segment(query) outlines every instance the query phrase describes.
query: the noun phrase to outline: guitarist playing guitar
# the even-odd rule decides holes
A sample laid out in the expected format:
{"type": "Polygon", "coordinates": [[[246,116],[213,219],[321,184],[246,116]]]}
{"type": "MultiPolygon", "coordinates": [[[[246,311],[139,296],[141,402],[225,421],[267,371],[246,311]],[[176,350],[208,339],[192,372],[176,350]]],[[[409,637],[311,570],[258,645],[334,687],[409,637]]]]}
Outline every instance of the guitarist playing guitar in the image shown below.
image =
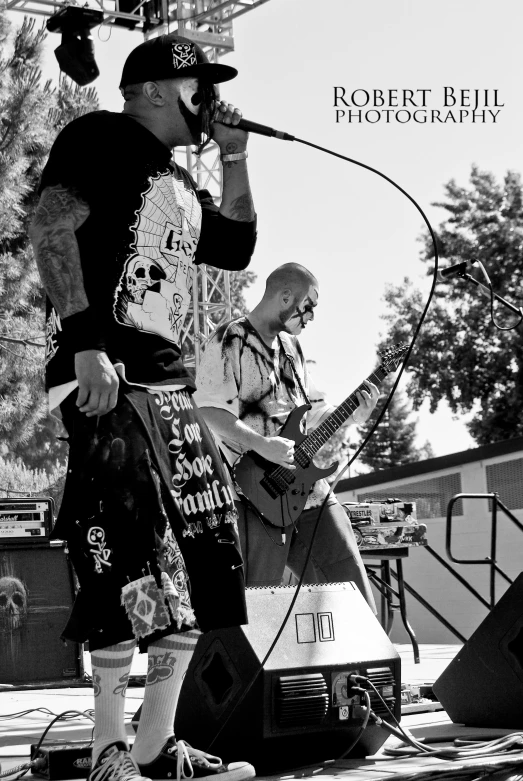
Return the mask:
{"type": "MultiPolygon", "coordinates": [[[[250,314],[218,328],[206,348],[198,370],[195,400],[234,472],[235,464],[239,470],[238,483],[242,486],[245,478],[257,485],[257,469],[263,481],[264,473],[277,470],[277,484],[282,474],[291,484],[283,486],[283,501],[276,497],[271,508],[259,511],[256,497],[236,503],[239,515],[238,524],[247,586],[280,586],[286,564],[298,578],[301,573],[319,511],[328,490],[328,484],[322,479],[310,486],[301,479],[293,486],[292,476],[304,467],[302,450],[296,441],[320,425],[336,411],[313,386],[297,336],[313,321],[319,295],[319,285],[312,273],[297,263],[286,263],[268,276],[264,297],[250,314]],[[298,436],[292,438],[280,431],[295,408],[302,408],[296,423],[298,436]],[[290,501],[296,509],[296,517],[282,510],[290,501]],[[301,504],[287,498],[287,487],[289,497],[298,495],[301,504]]],[[[323,512],[304,580],[309,583],[353,581],[375,611],[374,601],[350,522],[338,501],[332,496],[323,512]]],[[[344,419],[344,425],[361,424],[369,418],[380,394],[375,384],[368,379],[353,395],[353,402],[344,419]]]]}

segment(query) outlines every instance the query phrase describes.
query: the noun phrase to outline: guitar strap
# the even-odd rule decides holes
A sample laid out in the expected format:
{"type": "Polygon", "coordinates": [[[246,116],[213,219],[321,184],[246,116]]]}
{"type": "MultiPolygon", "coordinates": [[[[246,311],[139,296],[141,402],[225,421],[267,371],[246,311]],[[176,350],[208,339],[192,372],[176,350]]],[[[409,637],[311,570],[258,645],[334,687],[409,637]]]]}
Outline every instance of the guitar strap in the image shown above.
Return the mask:
{"type": "Polygon", "coordinates": [[[279,334],[278,335],[278,340],[281,352],[285,355],[291,367],[292,372],[297,383],[301,393],[306,403],[312,406],[308,395],[303,385],[302,381],[298,372],[295,365],[294,357],[287,352],[279,334]]]}

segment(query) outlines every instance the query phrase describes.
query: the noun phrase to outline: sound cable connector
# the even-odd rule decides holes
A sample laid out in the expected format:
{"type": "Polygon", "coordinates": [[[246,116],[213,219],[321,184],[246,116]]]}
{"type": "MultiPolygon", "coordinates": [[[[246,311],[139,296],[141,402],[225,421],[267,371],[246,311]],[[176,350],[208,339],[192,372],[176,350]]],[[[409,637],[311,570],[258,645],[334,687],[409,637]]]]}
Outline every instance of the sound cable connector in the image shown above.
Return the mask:
{"type": "MultiPolygon", "coordinates": [[[[403,742],[403,746],[393,747],[384,747],[383,751],[385,755],[401,758],[415,757],[421,754],[428,755],[444,760],[462,761],[468,759],[477,759],[497,757],[505,757],[508,751],[523,751],[523,732],[517,732],[487,741],[469,741],[461,739],[454,740],[454,746],[438,748],[422,743],[407,733],[397,720],[378,690],[370,680],[364,676],[354,674],[348,677],[353,684],[365,683],[369,685],[385,707],[396,727],[390,724],[371,710],[369,716],[369,721],[382,728],[403,742]]],[[[515,763],[520,762],[523,766],[523,756],[519,758],[513,758],[515,763]]],[[[357,691],[362,687],[357,686],[353,688],[357,691]]]]}
{"type": "Polygon", "coordinates": [[[37,758],[39,759],[32,760],[24,764],[18,765],[8,770],[2,771],[0,766],[0,778],[6,778],[20,772],[19,779],[27,773],[27,772],[36,770],[37,771],[44,766],[45,762],[42,758],[37,758]]]}

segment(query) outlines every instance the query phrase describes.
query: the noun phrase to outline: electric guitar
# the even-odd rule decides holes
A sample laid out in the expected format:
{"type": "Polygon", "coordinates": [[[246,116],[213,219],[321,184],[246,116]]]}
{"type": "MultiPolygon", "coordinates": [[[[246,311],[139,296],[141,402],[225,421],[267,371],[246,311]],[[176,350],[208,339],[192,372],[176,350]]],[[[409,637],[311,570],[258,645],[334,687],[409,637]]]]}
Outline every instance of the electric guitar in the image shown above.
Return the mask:
{"type": "MultiPolygon", "coordinates": [[[[233,470],[234,478],[242,493],[263,517],[272,525],[282,527],[292,524],[302,512],[313,484],[320,479],[328,477],[337,470],[337,461],[325,470],[316,466],[312,460],[318,451],[355,411],[359,405],[356,393],[365,389],[365,381],[347,398],[310,434],[304,435],[299,427],[303,415],[312,407],[307,404],[294,408],[278,435],[295,441],[294,470],[271,463],[253,451],[246,452],[236,463],[233,470]]],[[[405,344],[391,348],[381,355],[382,362],[367,379],[379,386],[386,376],[397,369],[409,346],[405,344]]]]}

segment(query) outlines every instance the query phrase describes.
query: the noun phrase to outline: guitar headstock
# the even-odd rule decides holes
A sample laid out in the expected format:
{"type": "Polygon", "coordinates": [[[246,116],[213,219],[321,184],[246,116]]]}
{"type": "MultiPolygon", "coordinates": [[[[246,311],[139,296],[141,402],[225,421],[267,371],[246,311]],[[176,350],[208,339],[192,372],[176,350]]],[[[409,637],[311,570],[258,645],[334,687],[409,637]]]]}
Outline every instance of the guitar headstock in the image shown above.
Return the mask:
{"type": "Polygon", "coordinates": [[[395,371],[402,361],[404,356],[408,349],[409,345],[406,343],[395,345],[379,355],[382,359],[381,368],[387,374],[395,371]]]}

